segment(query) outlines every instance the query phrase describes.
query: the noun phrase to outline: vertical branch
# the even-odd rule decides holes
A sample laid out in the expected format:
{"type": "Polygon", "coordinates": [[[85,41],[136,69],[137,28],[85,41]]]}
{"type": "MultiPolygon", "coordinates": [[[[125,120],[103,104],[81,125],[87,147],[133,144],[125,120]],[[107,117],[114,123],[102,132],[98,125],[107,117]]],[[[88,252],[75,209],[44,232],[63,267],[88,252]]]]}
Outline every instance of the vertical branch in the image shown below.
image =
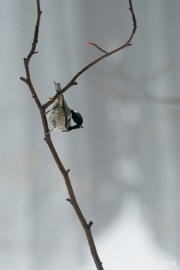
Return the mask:
{"type": "Polygon", "coordinates": [[[70,202],[75,211],[78,218],[83,228],[86,235],[87,240],[89,245],[90,250],[97,269],[100,270],[104,270],[103,266],[98,254],[94,240],[92,234],[91,229],[91,225],[92,227],[93,223],[91,220],[88,224],[80,208],[75,195],[73,189],[70,178],[69,177],[69,173],[70,169],[66,170],[60,159],[52,142],[50,138],[50,141],[49,138],[46,138],[46,141],[52,154],[55,161],[58,167],[62,174],[65,181],[66,187],[68,191],[70,199],[69,197],[66,201],[70,202]]]}
{"type": "Polygon", "coordinates": [[[36,104],[40,111],[41,111],[42,107],[41,103],[35,90],[31,80],[31,76],[29,67],[30,61],[33,55],[37,53],[36,51],[36,47],[38,42],[39,31],[40,25],[40,21],[42,12],[40,8],[40,0],[36,0],[37,8],[37,16],[35,28],[33,42],[32,41],[32,46],[29,53],[26,58],[22,59],[24,60],[24,65],[26,74],[26,78],[22,77],[20,77],[21,80],[25,82],[28,86],[33,98],[34,98],[36,104]]]}

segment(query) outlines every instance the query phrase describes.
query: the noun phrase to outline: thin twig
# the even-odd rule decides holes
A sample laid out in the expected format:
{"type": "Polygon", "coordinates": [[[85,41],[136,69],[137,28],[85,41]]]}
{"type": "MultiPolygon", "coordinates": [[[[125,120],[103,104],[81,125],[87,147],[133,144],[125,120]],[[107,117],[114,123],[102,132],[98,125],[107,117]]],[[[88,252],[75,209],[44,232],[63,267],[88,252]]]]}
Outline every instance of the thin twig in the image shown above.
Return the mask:
{"type": "Polygon", "coordinates": [[[95,47],[99,50],[105,53],[105,54],[109,53],[106,51],[98,45],[95,43],[91,41],[85,41],[85,44],[91,45],[95,47]]]}
{"type": "Polygon", "coordinates": [[[40,101],[34,88],[32,83],[31,78],[29,66],[30,61],[33,55],[37,53],[36,51],[36,47],[38,42],[39,30],[40,24],[40,20],[42,12],[40,8],[40,0],[38,0],[36,1],[37,5],[37,18],[35,27],[34,36],[32,44],[32,46],[29,53],[25,59],[24,57],[24,65],[26,74],[26,78],[22,77],[19,78],[27,84],[36,103],[36,104],[40,111],[42,110],[42,106],[40,101]]]}
{"type": "MultiPolygon", "coordinates": [[[[24,57],[24,65],[26,74],[26,78],[22,77],[20,79],[27,84],[37,106],[40,112],[42,123],[44,130],[45,138],[44,138],[55,161],[60,171],[63,176],[68,192],[70,198],[67,199],[73,207],[86,235],[90,250],[96,266],[98,270],[103,270],[103,266],[98,254],[94,241],[91,230],[92,224],[93,226],[93,221],[87,222],[79,206],[75,195],[73,189],[69,175],[70,169],[66,170],[58,155],[56,150],[51,139],[51,135],[50,135],[47,121],[45,111],[46,108],[55,101],[58,95],[57,94],[49,101],[42,105],[39,99],[35,89],[31,80],[30,70],[29,66],[32,56],[37,53],[36,49],[38,41],[40,22],[42,12],[40,6],[40,0],[36,0],[37,6],[37,18],[35,28],[34,36],[31,49],[29,53],[25,59],[24,57]]],[[[99,46],[95,44],[91,44],[104,53],[104,55],[98,58],[86,66],[78,72],[62,90],[61,93],[63,93],[72,86],[77,84],[76,80],[87,70],[105,58],[129,46],[135,33],[137,27],[136,24],[136,20],[131,0],[129,0],[129,5],[132,17],[133,23],[133,29],[131,34],[129,38],[125,44],[120,47],[108,52],[104,50],[99,46]]]]}

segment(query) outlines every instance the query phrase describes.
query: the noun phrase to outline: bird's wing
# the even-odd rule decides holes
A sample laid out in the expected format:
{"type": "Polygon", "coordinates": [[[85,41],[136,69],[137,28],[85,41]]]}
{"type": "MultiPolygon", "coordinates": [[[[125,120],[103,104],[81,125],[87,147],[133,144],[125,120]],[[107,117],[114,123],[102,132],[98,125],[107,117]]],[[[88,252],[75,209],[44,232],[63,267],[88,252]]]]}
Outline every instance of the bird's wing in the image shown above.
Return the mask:
{"type": "Polygon", "coordinates": [[[62,104],[65,116],[65,125],[67,129],[69,128],[71,119],[71,111],[67,105],[66,101],[65,100],[63,95],[61,96],[62,98],[62,104]]]}

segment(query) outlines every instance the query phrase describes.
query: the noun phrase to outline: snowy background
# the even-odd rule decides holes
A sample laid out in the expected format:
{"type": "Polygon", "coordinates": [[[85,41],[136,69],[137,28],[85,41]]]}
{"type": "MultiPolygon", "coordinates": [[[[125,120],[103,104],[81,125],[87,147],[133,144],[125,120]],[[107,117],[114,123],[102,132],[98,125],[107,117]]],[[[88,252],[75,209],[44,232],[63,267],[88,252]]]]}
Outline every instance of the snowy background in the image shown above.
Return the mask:
{"type": "MultiPolygon", "coordinates": [[[[99,254],[105,269],[151,269],[157,270],[173,268],[179,269],[180,249],[180,192],[179,188],[180,168],[180,96],[179,87],[180,61],[179,46],[180,42],[179,25],[180,2],[176,0],[141,1],[133,0],[138,26],[132,46],[105,60],[83,75],[78,81],[78,85],[70,89],[65,96],[70,107],[80,112],[84,118],[84,129],[63,133],[53,132],[52,137],[58,152],[66,168],[71,168],[70,174],[77,198],[87,219],[95,221],[92,229],[99,254]]],[[[30,49],[36,16],[36,1],[20,0],[7,1],[0,0],[0,32],[1,36],[0,49],[0,87],[1,91],[0,116],[1,125],[0,140],[0,270],[55,270],[63,269],[86,270],[95,269],[83,231],[71,206],[65,201],[68,196],[62,179],[43,139],[43,131],[37,109],[26,86],[19,78],[24,75],[23,59],[30,49]]],[[[35,87],[42,102],[47,101],[55,92],[53,81],[59,82],[64,86],[78,70],[101,54],[95,48],[86,45],[83,41],[90,40],[96,42],[108,51],[124,43],[133,29],[127,0],[63,0],[42,1],[41,6],[43,12],[38,47],[39,53],[34,56],[31,65],[32,76],[35,87]]]]}

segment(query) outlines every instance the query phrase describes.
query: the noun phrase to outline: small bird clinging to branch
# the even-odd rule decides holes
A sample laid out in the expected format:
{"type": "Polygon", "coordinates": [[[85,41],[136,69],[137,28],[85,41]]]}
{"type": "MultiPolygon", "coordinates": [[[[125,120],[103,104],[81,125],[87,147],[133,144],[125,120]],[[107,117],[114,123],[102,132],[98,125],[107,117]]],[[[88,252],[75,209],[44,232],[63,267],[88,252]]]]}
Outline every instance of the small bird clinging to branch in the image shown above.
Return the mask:
{"type": "Polygon", "coordinates": [[[66,132],[74,129],[83,128],[82,123],[83,123],[83,119],[80,113],[69,108],[64,98],[63,94],[61,94],[60,95],[61,87],[60,83],[58,83],[54,82],[57,93],[59,93],[59,95],[56,101],[55,101],[51,110],[47,112],[49,120],[53,128],[50,131],[50,132],[55,129],[55,130],[63,132],[66,132]],[[72,119],[73,120],[75,124],[73,126],[71,123],[72,119]]]}

